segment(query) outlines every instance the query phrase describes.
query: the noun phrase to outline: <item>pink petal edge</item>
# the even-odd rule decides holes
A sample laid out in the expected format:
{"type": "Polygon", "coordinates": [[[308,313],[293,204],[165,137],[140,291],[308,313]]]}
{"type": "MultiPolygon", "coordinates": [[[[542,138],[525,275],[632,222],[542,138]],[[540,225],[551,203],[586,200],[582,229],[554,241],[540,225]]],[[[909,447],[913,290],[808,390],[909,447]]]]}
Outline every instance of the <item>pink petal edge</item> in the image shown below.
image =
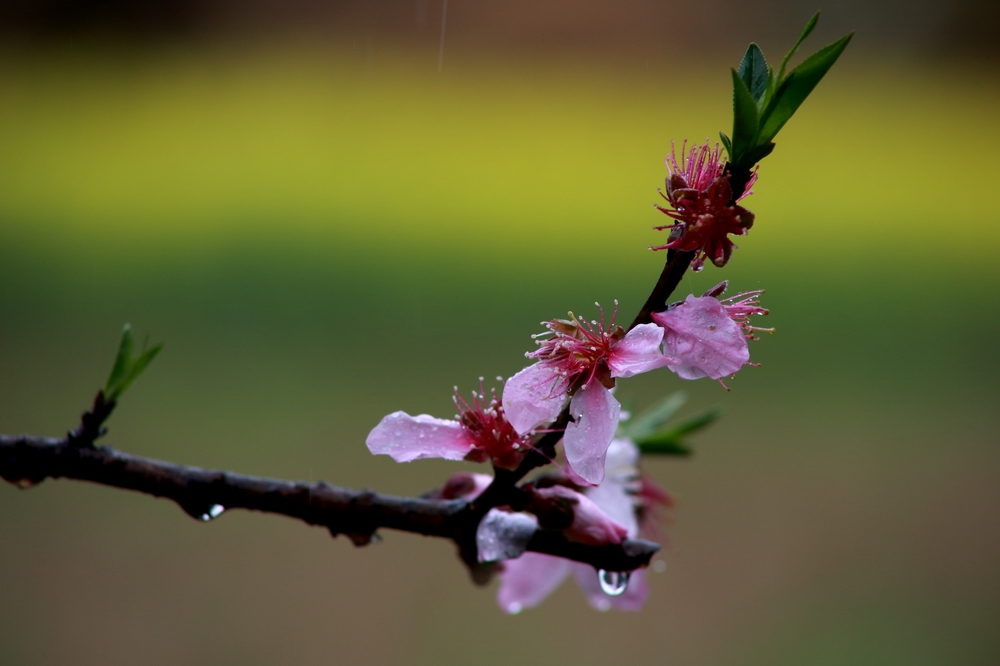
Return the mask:
{"type": "Polygon", "coordinates": [[[674,361],[670,357],[664,356],[660,349],[664,333],[664,329],[654,323],[638,325],[627,333],[625,337],[612,349],[609,355],[608,362],[612,377],[626,378],[663,367],[674,361]]]}
{"type": "Polygon", "coordinates": [[[409,462],[417,459],[430,458],[441,458],[449,460],[463,460],[473,447],[474,443],[460,423],[456,421],[440,419],[424,414],[413,417],[400,410],[386,416],[368,435],[366,443],[371,453],[388,455],[398,462],[409,462]]]}
{"type": "Polygon", "coordinates": [[[536,363],[521,370],[507,381],[503,390],[502,402],[506,418],[520,435],[525,435],[544,423],[554,420],[559,415],[566,397],[565,392],[552,394],[552,390],[557,384],[560,375],[551,368],[536,363]]]}
{"type": "Polygon", "coordinates": [[[498,606],[506,613],[515,614],[524,609],[536,606],[557,588],[569,574],[571,569],[571,562],[565,559],[539,553],[527,552],[519,558],[505,561],[500,575],[500,584],[497,595],[498,606]]]}
{"type": "Polygon", "coordinates": [[[604,479],[606,453],[617,429],[621,406],[608,389],[598,382],[593,381],[575,394],[570,403],[570,413],[575,420],[567,425],[563,439],[566,462],[578,476],[590,484],[597,485],[604,479]]]}

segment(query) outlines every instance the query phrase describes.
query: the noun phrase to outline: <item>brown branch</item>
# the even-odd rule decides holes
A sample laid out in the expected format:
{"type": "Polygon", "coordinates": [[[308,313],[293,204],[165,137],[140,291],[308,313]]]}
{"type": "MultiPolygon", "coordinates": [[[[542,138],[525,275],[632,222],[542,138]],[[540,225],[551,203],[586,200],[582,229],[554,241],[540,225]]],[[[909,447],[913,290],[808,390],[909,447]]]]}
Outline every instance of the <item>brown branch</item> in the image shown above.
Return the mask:
{"type": "MultiPolygon", "coordinates": [[[[195,519],[211,520],[214,507],[251,510],[287,516],[329,529],[333,535],[345,534],[358,546],[369,542],[377,529],[386,528],[451,539],[461,547],[474,544],[477,521],[464,500],[436,500],[387,496],[368,490],[359,491],[335,487],[324,482],[308,483],[255,477],[176,464],[123,453],[106,446],[81,445],[69,437],[56,439],[24,436],[0,436],[0,477],[25,489],[47,478],[72,478],[135,491],[172,500],[195,519]]],[[[660,546],[643,540],[630,540],[616,546],[593,547],[569,542],[557,532],[540,531],[528,546],[531,550],[588,563],[599,569],[628,571],[646,565],[660,546]]]]}

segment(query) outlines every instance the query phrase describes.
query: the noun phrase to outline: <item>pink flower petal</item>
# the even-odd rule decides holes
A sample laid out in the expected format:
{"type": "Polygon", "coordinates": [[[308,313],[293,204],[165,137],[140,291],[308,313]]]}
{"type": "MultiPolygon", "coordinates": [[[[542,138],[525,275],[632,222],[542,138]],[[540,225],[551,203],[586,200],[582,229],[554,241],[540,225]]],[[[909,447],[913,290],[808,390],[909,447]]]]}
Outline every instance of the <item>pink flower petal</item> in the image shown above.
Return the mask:
{"type": "Polygon", "coordinates": [[[536,495],[549,499],[560,498],[573,501],[573,523],[563,531],[568,540],[591,545],[618,544],[628,536],[628,529],[606,513],[588,497],[564,486],[557,485],[533,491],[536,495]]]}
{"type": "Polygon", "coordinates": [[[508,421],[520,435],[526,434],[544,423],[554,420],[560,413],[566,396],[565,392],[551,393],[558,383],[559,377],[557,371],[537,363],[523,369],[508,380],[504,386],[502,402],[505,416],[508,421]]]}
{"type": "Polygon", "coordinates": [[[528,543],[538,529],[538,520],[535,515],[524,512],[509,512],[492,507],[478,525],[476,535],[478,558],[479,562],[490,562],[517,558],[525,553],[528,543]]]}
{"type": "Polygon", "coordinates": [[[397,462],[407,462],[423,458],[441,458],[449,460],[463,460],[475,444],[458,421],[439,419],[423,414],[413,417],[400,410],[386,416],[368,435],[366,443],[372,454],[387,454],[397,462]]]}
{"type": "Polygon", "coordinates": [[[573,562],[571,566],[576,580],[593,608],[600,611],[605,611],[613,608],[623,611],[640,611],[648,595],[648,587],[645,568],[631,572],[626,590],[620,596],[610,596],[604,593],[600,585],[597,571],[592,567],[584,563],[573,562]]]}
{"type": "Polygon", "coordinates": [[[620,377],[625,378],[663,367],[673,360],[663,355],[659,349],[663,338],[663,330],[660,326],[651,323],[638,325],[627,333],[623,339],[611,349],[608,358],[608,365],[611,370],[612,377],[620,377]]]}
{"type": "Polygon", "coordinates": [[[636,503],[633,494],[629,493],[626,485],[608,476],[600,486],[586,489],[586,496],[610,518],[625,529],[628,537],[632,538],[638,535],[639,528],[636,513],[636,503]]]}
{"type": "Polygon", "coordinates": [[[721,303],[713,297],[696,297],[690,294],[684,302],[666,311],[652,314],[652,319],[664,329],[664,351],[669,356],[674,357],[668,367],[684,379],[696,379],[707,376],[713,379],[720,379],[736,372],[749,360],[749,352],[746,340],[738,325],[729,317],[721,303]]]}
{"type": "Polygon", "coordinates": [[[524,609],[536,606],[558,587],[570,572],[571,564],[569,560],[539,553],[527,552],[519,558],[505,561],[503,570],[500,574],[500,585],[497,596],[498,604],[504,612],[515,614],[524,609]]]}
{"type": "Polygon", "coordinates": [[[577,475],[588,483],[598,485],[604,478],[605,455],[617,428],[621,405],[599,381],[593,381],[573,396],[570,405],[570,412],[574,419],[566,428],[563,440],[567,463],[577,475]]]}

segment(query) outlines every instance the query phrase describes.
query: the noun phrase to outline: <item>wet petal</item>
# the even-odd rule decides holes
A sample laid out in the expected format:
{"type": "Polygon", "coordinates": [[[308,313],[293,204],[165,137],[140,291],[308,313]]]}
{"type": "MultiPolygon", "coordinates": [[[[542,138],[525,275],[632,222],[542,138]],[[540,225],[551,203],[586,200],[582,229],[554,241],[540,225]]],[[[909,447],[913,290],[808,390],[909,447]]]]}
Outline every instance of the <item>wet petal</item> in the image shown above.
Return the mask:
{"type": "Polygon", "coordinates": [[[538,528],[538,518],[531,514],[522,512],[513,513],[493,508],[481,519],[476,535],[479,562],[488,562],[518,558],[524,553],[530,540],[538,528]]]}
{"type": "Polygon", "coordinates": [[[613,608],[623,611],[640,611],[648,595],[647,573],[645,569],[641,569],[631,572],[625,593],[614,597],[605,594],[601,588],[597,571],[590,565],[574,562],[571,566],[576,580],[591,606],[596,610],[605,611],[613,608]]]}
{"type": "Polygon", "coordinates": [[[663,329],[655,323],[638,325],[627,333],[623,339],[611,350],[608,359],[608,364],[611,370],[612,377],[629,377],[665,366],[672,360],[661,353],[660,347],[663,337],[663,329]]]}
{"type": "Polygon", "coordinates": [[[386,454],[398,462],[407,462],[423,458],[442,458],[450,460],[463,460],[475,444],[458,421],[439,419],[423,414],[413,417],[400,410],[386,416],[369,434],[366,443],[372,454],[386,454]]]}
{"type": "Polygon", "coordinates": [[[736,372],[749,360],[749,352],[746,340],[737,324],[729,317],[721,303],[713,297],[695,297],[690,294],[683,303],[666,311],[652,314],[652,319],[664,329],[664,352],[674,358],[668,367],[684,379],[696,379],[707,376],[713,379],[720,379],[736,372]]]}
{"type": "Polygon", "coordinates": [[[560,413],[566,396],[565,392],[553,393],[553,388],[558,385],[559,375],[552,369],[536,363],[523,369],[508,380],[504,387],[502,401],[504,413],[508,421],[520,435],[526,434],[542,424],[554,420],[560,413]]]}
{"type": "Polygon", "coordinates": [[[566,428],[563,441],[567,463],[577,475],[588,483],[595,485],[600,483],[605,477],[605,455],[617,428],[621,407],[610,391],[597,381],[593,381],[574,395],[570,404],[570,412],[574,419],[566,428]]]}
{"type": "Polygon", "coordinates": [[[500,586],[498,590],[497,600],[501,609],[508,613],[517,613],[524,609],[536,606],[558,587],[570,572],[571,564],[569,560],[539,553],[527,552],[519,558],[505,561],[503,570],[500,574],[500,586]]]}

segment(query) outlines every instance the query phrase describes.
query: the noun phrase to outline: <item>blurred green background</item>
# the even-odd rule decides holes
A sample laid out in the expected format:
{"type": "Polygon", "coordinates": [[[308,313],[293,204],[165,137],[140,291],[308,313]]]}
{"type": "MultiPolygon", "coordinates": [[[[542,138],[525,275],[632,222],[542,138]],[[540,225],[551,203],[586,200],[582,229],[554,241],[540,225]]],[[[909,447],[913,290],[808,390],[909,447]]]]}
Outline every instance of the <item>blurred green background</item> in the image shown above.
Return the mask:
{"type": "MultiPolygon", "coordinates": [[[[368,454],[363,438],[384,414],[396,410],[451,415],[450,388],[518,370],[540,320],[618,300],[629,320],[659,273],[657,192],[670,139],[703,140],[730,126],[728,73],[748,41],[730,29],[705,49],[619,48],[597,41],[544,48],[462,37],[462,10],[452,22],[440,74],[434,7],[422,40],[379,26],[247,35],[169,35],[77,29],[7,43],[0,61],[0,431],[57,435],[71,427],[106,378],[123,321],[166,348],[113,414],[107,443],[128,452],[240,472],[415,494],[440,485],[458,466],[428,460],[403,466],[368,454]]],[[[593,613],[570,582],[539,608],[508,618],[494,606],[494,588],[475,589],[448,543],[388,531],[382,544],[361,549],[290,520],[233,511],[206,526],[167,502],[73,481],[47,482],[29,492],[0,486],[0,662],[7,664],[359,664],[660,663],[701,665],[994,664],[1000,659],[1000,452],[997,447],[1000,215],[997,211],[1000,81],[990,59],[933,59],[900,37],[881,50],[875,31],[860,38],[782,133],[747,205],[758,219],[728,267],[688,276],[679,296],[729,279],[734,290],[763,289],[777,334],[752,345],[761,367],[742,370],[727,393],[713,382],[684,382],[664,371],[621,383],[620,396],[642,406],[680,388],[691,396],[685,414],[721,405],[726,417],[696,438],[692,460],[648,460],[648,473],[680,498],[648,604],[641,614],[593,613]]],[[[773,59],[795,38],[794,25],[761,45],[773,59]]],[[[843,16],[818,31],[813,49],[837,36],[843,16]]]]}

